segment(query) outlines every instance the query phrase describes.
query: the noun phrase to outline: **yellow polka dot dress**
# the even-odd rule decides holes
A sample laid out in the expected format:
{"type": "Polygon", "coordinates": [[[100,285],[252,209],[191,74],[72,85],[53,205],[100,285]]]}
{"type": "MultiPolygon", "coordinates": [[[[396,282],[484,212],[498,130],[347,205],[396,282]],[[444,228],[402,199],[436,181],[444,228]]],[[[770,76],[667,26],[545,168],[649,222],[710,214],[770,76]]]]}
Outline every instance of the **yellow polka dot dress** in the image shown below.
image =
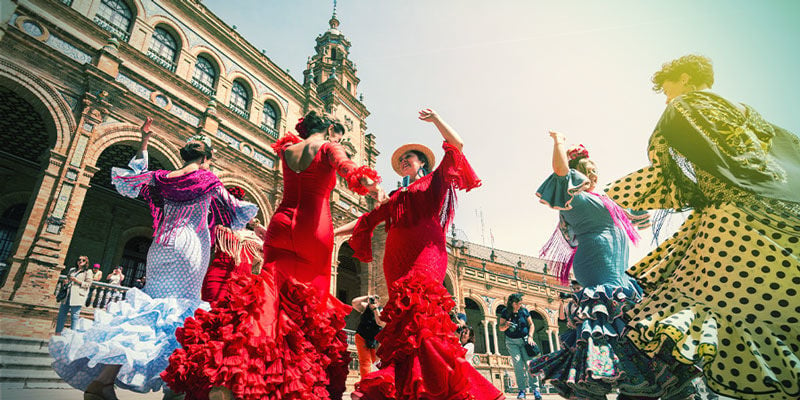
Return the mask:
{"type": "Polygon", "coordinates": [[[640,210],[650,209],[693,210],[679,230],[628,271],[646,291],[646,297],[630,311],[627,336],[636,347],[652,355],[669,346],[678,362],[701,365],[710,389],[723,395],[741,399],[800,399],[800,246],[800,190],[796,191],[800,169],[800,141],[792,134],[767,123],[750,107],[742,109],[709,92],[693,92],[678,98],[669,105],[650,140],[649,155],[652,165],[622,178],[608,187],[608,195],[624,207],[640,210]]]}

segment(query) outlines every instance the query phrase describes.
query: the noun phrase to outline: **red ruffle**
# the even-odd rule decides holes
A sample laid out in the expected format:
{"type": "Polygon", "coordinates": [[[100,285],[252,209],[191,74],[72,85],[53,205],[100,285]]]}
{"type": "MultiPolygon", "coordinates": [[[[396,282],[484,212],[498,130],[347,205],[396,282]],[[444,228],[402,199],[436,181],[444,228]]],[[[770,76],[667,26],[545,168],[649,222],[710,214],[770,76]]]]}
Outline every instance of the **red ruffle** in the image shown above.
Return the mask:
{"type": "Polygon", "coordinates": [[[376,353],[381,360],[382,369],[365,377],[356,386],[357,392],[369,400],[382,399],[502,399],[502,393],[478,373],[464,358],[465,351],[455,336],[456,325],[450,320],[449,312],[455,305],[450,295],[442,285],[421,272],[413,271],[390,286],[390,298],[381,315],[387,324],[377,337],[380,345],[376,353]]]}
{"type": "Polygon", "coordinates": [[[348,242],[348,244],[354,251],[353,256],[359,260],[366,263],[373,261],[372,244],[374,225],[370,224],[367,220],[369,214],[365,214],[359,218],[348,242]]]}
{"type": "Polygon", "coordinates": [[[288,132],[284,136],[271,145],[272,148],[275,152],[280,157],[286,146],[302,142],[302,139],[298,136],[288,132]]]}
{"type": "Polygon", "coordinates": [[[188,318],[183,327],[175,333],[182,346],[173,353],[168,368],[160,375],[173,391],[185,393],[187,400],[208,398],[208,393],[215,385],[230,388],[237,399],[247,400],[266,399],[328,399],[328,367],[349,362],[345,337],[340,334],[350,308],[330,296],[321,299],[313,288],[295,281],[286,282],[279,293],[281,306],[276,316],[274,284],[267,276],[243,274],[231,281],[228,295],[219,301],[210,312],[198,310],[194,318],[188,318]]]}
{"type": "Polygon", "coordinates": [[[381,179],[377,171],[367,166],[360,166],[351,172],[346,178],[349,189],[354,192],[362,196],[368,194],[368,189],[362,184],[361,179],[364,178],[368,178],[377,183],[381,183],[381,179]]]}
{"type": "Polygon", "coordinates": [[[464,155],[461,150],[445,141],[443,144],[443,148],[446,154],[451,153],[453,157],[453,164],[447,174],[450,182],[458,189],[469,191],[482,185],[482,182],[473,169],[464,155]]]}

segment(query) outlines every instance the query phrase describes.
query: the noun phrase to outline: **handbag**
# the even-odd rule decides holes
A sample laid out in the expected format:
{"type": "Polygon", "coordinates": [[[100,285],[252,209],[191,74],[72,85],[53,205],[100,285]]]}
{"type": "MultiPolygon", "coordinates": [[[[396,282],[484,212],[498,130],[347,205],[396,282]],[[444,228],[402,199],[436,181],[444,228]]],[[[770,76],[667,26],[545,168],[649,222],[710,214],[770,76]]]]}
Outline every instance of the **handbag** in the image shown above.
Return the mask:
{"type": "Polygon", "coordinates": [[[66,283],[62,284],[59,290],[56,295],[56,302],[60,303],[61,302],[68,296],[70,290],[71,284],[71,282],[66,283]]]}
{"type": "Polygon", "coordinates": [[[524,342],[524,346],[525,350],[529,357],[533,357],[537,356],[541,354],[541,351],[538,345],[535,343],[531,345],[526,341],[524,342]]]}

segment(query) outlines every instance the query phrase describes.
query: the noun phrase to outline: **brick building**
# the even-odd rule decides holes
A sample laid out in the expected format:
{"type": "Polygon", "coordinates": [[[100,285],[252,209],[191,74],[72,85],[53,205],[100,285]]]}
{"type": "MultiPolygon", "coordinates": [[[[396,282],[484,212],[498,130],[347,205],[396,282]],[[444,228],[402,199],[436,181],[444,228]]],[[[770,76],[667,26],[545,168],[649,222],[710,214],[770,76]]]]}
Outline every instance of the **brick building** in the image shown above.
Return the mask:
{"type": "MultiPolygon", "coordinates": [[[[224,184],[244,187],[247,199],[259,205],[261,221],[267,221],[281,199],[279,163],[269,145],[286,133],[305,112],[312,109],[330,112],[346,126],[345,145],[354,161],[374,166],[377,154],[374,135],[368,134],[365,119],[370,113],[359,98],[356,66],[349,58],[350,42],[338,29],[339,21],[333,16],[327,29],[309,43],[309,60],[303,83],[294,79],[263,52],[250,44],[197,0],[0,0],[0,173],[0,259],[3,283],[0,293],[3,335],[45,337],[51,332],[56,308],[54,293],[60,271],[83,253],[109,273],[115,265],[123,265],[127,286],[143,274],[145,257],[152,235],[151,218],[144,202],[118,196],[110,185],[110,167],[126,165],[138,147],[139,128],[145,116],[155,117],[155,133],[150,146],[151,168],[177,169],[181,164],[177,151],[191,135],[202,134],[211,137],[217,151],[213,168],[224,184]]],[[[338,243],[332,291],[345,298],[366,291],[366,275],[347,255],[347,246],[338,243]]],[[[371,208],[371,202],[339,186],[330,199],[335,221],[347,221],[371,208]]]]}

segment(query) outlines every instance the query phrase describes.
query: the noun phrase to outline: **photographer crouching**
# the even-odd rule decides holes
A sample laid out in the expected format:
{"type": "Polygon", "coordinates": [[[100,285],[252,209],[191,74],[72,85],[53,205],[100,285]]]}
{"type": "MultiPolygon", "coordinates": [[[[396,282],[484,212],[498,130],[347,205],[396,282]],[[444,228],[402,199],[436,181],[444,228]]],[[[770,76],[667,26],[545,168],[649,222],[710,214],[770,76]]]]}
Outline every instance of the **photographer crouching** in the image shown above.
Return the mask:
{"type": "Polygon", "coordinates": [[[359,370],[361,379],[370,373],[372,366],[378,362],[376,351],[378,343],[375,338],[385,324],[380,318],[380,297],[377,295],[366,295],[352,299],[352,307],[362,315],[356,330],[355,339],[359,364],[359,370]]]}

